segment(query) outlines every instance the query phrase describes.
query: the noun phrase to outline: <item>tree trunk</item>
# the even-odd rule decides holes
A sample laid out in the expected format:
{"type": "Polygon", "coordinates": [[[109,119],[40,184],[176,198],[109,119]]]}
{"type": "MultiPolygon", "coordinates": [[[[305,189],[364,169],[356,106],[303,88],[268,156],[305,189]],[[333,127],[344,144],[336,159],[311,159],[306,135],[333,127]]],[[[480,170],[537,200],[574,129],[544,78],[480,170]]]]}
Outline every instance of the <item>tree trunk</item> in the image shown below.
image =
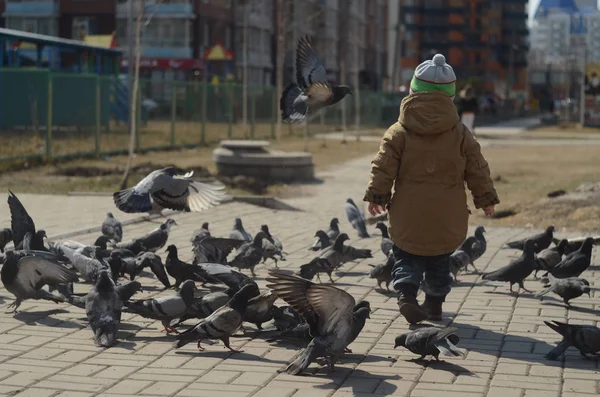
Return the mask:
{"type": "Polygon", "coordinates": [[[129,154],[126,166],[120,188],[121,190],[126,188],[131,168],[133,162],[137,130],[138,108],[139,78],[139,72],[142,46],[141,45],[141,39],[142,21],[144,14],[144,0],[137,0],[138,9],[135,30],[135,45],[134,49],[135,53],[134,72],[132,90],[130,93],[130,131],[129,154]]]}

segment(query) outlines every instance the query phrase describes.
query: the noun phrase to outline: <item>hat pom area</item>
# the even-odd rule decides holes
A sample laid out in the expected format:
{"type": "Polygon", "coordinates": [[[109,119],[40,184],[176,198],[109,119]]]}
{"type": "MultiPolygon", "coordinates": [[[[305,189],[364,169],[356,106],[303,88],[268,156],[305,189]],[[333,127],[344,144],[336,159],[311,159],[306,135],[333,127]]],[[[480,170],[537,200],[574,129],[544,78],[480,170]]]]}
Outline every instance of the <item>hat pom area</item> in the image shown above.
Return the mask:
{"type": "Polygon", "coordinates": [[[435,54],[432,59],[433,63],[437,66],[443,66],[446,62],[446,58],[441,54],[435,54]]]}

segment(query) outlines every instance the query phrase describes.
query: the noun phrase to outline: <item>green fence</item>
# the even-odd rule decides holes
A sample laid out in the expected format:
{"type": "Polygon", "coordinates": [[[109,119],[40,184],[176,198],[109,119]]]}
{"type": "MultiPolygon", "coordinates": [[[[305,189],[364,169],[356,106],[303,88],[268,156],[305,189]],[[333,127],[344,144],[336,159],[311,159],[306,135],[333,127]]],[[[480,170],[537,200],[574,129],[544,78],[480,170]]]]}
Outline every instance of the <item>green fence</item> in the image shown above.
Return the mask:
{"type": "MultiPolygon", "coordinates": [[[[119,89],[126,89],[125,82],[114,77],[91,74],[56,73],[45,70],[25,69],[0,69],[0,161],[13,161],[31,158],[54,158],[113,154],[127,152],[129,140],[126,121],[127,99],[119,89]]],[[[202,82],[156,82],[142,80],[140,84],[140,122],[136,142],[136,150],[140,151],[215,144],[222,139],[273,139],[275,135],[278,104],[275,87],[249,86],[247,92],[247,125],[243,124],[243,87],[238,84],[213,85],[202,82]]],[[[342,130],[342,106],[345,106],[347,130],[355,130],[356,112],[360,109],[360,129],[388,126],[397,118],[400,96],[364,91],[360,91],[360,108],[352,96],[312,117],[307,127],[309,134],[342,130]]],[[[305,134],[305,128],[283,124],[282,137],[305,134]]]]}

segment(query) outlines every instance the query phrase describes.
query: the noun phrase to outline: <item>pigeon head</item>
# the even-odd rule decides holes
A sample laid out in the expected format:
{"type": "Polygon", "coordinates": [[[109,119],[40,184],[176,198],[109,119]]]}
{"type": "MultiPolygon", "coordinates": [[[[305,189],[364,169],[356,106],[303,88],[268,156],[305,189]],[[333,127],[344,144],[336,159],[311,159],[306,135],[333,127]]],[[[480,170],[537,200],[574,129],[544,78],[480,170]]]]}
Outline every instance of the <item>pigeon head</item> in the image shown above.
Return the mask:
{"type": "Polygon", "coordinates": [[[338,218],[332,218],[330,222],[330,226],[333,228],[338,226],[336,225],[340,225],[338,224],[340,223],[338,218]]]}
{"type": "Polygon", "coordinates": [[[563,254],[568,245],[568,240],[566,239],[561,239],[556,246],[559,253],[563,254]]]}
{"type": "Polygon", "coordinates": [[[179,293],[179,294],[186,305],[186,306],[193,302],[194,298],[194,291],[197,289],[195,284],[193,280],[187,280],[182,283],[179,293]]]}
{"type": "Polygon", "coordinates": [[[342,233],[336,238],[336,242],[338,242],[338,241],[342,243],[349,240],[349,236],[345,233],[342,233]]]}
{"type": "Polygon", "coordinates": [[[160,226],[164,226],[165,229],[168,230],[174,225],[178,225],[174,219],[171,218],[167,219],[163,225],[160,226]]]}
{"type": "Polygon", "coordinates": [[[405,347],[406,341],[408,335],[407,333],[399,335],[395,339],[395,343],[394,348],[398,347],[400,346],[405,347]]]}
{"type": "Polygon", "coordinates": [[[243,226],[241,218],[235,218],[234,224],[234,228],[240,230],[238,229],[243,228],[243,226]]]}
{"type": "Polygon", "coordinates": [[[269,225],[263,224],[260,229],[263,232],[268,236],[271,236],[270,233],[268,226],[269,225]]]}
{"type": "Polygon", "coordinates": [[[115,285],[112,278],[107,270],[102,270],[98,273],[98,277],[96,280],[96,289],[100,291],[111,291],[113,290],[115,285]]]}
{"type": "Polygon", "coordinates": [[[349,198],[345,201],[350,204],[355,205],[354,201],[352,200],[354,199],[349,198]]]}
{"type": "Polygon", "coordinates": [[[114,218],[114,217],[112,213],[113,212],[108,212],[107,215],[108,218],[114,218]]]}
{"type": "Polygon", "coordinates": [[[209,224],[208,222],[204,222],[201,227],[202,227],[202,229],[208,230],[209,228],[209,224]]]}
{"type": "Polygon", "coordinates": [[[46,231],[41,229],[36,232],[36,235],[41,238],[47,238],[47,236],[46,231]]]}
{"type": "Polygon", "coordinates": [[[314,238],[315,237],[316,237],[320,240],[328,239],[328,235],[322,230],[318,230],[315,234],[314,238]]]}
{"type": "Polygon", "coordinates": [[[580,249],[583,252],[589,252],[591,253],[592,248],[594,244],[594,239],[591,237],[589,237],[585,239],[580,249]]]}
{"type": "Polygon", "coordinates": [[[110,240],[111,239],[103,235],[102,235],[98,237],[94,243],[94,245],[100,247],[104,250],[108,249],[107,248],[107,245],[110,240]]]}
{"type": "Polygon", "coordinates": [[[370,311],[370,303],[364,299],[356,304],[354,308],[354,312],[357,312],[359,309],[364,308],[368,308],[370,311]]]}
{"type": "Polygon", "coordinates": [[[166,252],[173,255],[177,255],[178,251],[177,252],[177,247],[174,245],[172,244],[167,247],[166,252]]]}
{"type": "Polygon", "coordinates": [[[475,231],[475,236],[482,236],[485,232],[486,234],[486,229],[482,226],[478,226],[475,231]]]}
{"type": "Polygon", "coordinates": [[[382,222],[378,222],[376,225],[376,228],[382,231],[387,230],[387,226],[382,222]]]}
{"type": "Polygon", "coordinates": [[[590,284],[588,280],[582,278],[580,279],[581,283],[582,283],[587,286],[590,286],[590,284]]]}
{"type": "Polygon", "coordinates": [[[546,228],[546,234],[548,235],[552,235],[554,233],[555,229],[555,227],[551,225],[546,228]]]}
{"type": "Polygon", "coordinates": [[[254,283],[250,283],[243,286],[231,299],[228,304],[231,308],[237,311],[242,312],[247,308],[249,300],[259,295],[259,290],[258,286],[254,283]]]}
{"type": "Polygon", "coordinates": [[[346,85],[340,85],[333,88],[334,96],[336,98],[343,98],[347,95],[353,95],[352,88],[346,85]]]}
{"type": "Polygon", "coordinates": [[[262,243],[263,239],[267,238],[267,236],[264,231],[259,231],[255,236],[253,241],[254,245],[258,246],[262,246],[262,243]]]}
{"type": "Polygon", "coordinates": [[[354,313],[355,318],[360,321],[364,321],[369,318],[370,318],[370,313],[371,311],[369,307],[362,307],[357,310],[354,313]]]}
{"type": "Polygon", "coordinates": [[[587,286],[583,287],[583,293],[586,294],[591,298],[591,290],[590,286],[585,285],[587,286]]]}

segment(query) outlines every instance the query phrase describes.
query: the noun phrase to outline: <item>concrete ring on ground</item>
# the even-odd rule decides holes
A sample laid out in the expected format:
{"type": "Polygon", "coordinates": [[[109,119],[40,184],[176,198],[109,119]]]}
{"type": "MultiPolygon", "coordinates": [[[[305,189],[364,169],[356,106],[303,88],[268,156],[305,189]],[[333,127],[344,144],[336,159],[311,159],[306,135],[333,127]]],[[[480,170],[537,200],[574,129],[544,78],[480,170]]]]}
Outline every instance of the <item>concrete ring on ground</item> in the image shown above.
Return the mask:
{"type": "Polygon", "coordinates": [[[213,151],[213,158],[219,175],[232,177],[241,175],[258,178],[270,182],[309,182],[314,180],[314,166],[311,153],[295,152],[269,151],[265,148],[271,144],[267,141],[255,141],[227,140],[220,142],[220,146],[213,151]]]}

